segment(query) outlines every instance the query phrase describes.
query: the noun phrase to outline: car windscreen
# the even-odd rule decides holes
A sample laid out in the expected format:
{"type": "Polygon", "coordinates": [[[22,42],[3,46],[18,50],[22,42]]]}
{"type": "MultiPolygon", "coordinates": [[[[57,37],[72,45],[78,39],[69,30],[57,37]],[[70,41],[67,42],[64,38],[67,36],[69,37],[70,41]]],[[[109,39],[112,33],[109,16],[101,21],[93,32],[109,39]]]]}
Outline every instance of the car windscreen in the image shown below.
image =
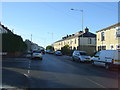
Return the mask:
{"type": "Polygon", "coordinates": [[[80,52],[80,55],[87,55],[87,53],[85,52],[80,52]]]}
{"type": "Polygon", "coordinates": [[[41,53],[41,51],[33,51],[33,53],[41,53]]]}
{"type": "Polygon", "coordinates": [[[95,55],[95,57],[99,57],[100,53],[101,52],[97,52],[95,55]]]}
{"type": "Polygon", "coordinates": [[[57,53],[61,53],[61,51],[56,51],[57,53]]]}

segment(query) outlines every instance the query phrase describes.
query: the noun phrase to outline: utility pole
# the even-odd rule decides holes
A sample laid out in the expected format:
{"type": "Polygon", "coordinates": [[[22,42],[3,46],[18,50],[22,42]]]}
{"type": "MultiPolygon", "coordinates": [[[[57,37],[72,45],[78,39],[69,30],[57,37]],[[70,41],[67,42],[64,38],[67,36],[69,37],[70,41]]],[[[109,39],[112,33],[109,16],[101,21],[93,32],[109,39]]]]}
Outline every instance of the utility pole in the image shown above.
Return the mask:
{"type": "Polygon", "coordinates": [[[30,49],[32,53],[32,33],[31,35],[31,46],[30,49]]]}

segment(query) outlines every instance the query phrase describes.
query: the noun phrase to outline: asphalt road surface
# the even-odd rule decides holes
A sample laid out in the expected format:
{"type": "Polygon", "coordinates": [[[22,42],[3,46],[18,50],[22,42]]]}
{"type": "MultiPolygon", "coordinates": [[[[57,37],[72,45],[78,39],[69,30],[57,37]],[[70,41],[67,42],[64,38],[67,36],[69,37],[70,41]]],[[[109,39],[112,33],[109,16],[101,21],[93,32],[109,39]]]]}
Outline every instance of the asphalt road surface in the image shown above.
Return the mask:
{"type": "Polygon", "coordinates": [[[43,60],[31,60],[27,58],[7,58],[2,60],[2,80],[3,88],[14,88],[18,89],[20,88],[24,89],[29,88],[118,88],[119,86],[119,71],[115,69],[110,71],[105,69],[105,68],[93,66],[89,63],[81,63],[76,61],[72,61],[72,60],[70,57],[66,56],[55,56],[50,54],[46,54],[44,55],[43,56],[43,60]]]}

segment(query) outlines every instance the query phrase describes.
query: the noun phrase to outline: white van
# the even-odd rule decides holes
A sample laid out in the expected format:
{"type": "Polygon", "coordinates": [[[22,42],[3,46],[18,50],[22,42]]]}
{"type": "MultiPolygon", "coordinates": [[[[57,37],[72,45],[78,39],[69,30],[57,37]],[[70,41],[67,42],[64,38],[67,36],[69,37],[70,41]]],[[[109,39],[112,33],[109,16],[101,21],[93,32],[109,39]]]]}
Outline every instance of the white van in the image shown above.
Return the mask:
{"type": "Polygon", "coordinates": [[[120,50],[103,50],[99,51],[99,52],[95,54],[95,56],[91,58],[91,61],[93,65],[97,64],[95,65],[101,65],[105,67],[107,69],[111,68],[111,67],[120,65],[120,50]]]}
{"type": "Polygon", "coordinates": [[[81,51],[75,50],[72,55],[73,62],[75,60],[79,60],[80,62],[83,61],[90,61],[90,59],[91,57],[87,55],[87,52],[85,51],[81,51]]]}

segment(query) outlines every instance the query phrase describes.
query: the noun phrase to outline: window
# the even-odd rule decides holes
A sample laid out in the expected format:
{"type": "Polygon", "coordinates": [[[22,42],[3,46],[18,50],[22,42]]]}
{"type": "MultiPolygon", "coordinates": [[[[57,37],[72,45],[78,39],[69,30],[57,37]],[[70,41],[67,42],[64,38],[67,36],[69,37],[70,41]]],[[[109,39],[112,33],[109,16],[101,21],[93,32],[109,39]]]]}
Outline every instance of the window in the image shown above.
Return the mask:
{"type": "Polygon", "coordinates": [[[75,45],[76,43],[76,38],[75,40],[75,45]]]}
{"type": "Polygon", "coordinates": [[[71,39],[70,44],[72,44],[72,40],[71,39]]]}
{"type": "Polygon", "coordinates": [[[105,50],[106,50],[106,46],[98,46],[98,51],[105,50]]]}
{"type": "Polygon", "coordinates": [[[88,38],[88,44],[92,44],[92,39],[90,38],[88,38]]]}
{"type": "Polygon", "coordinates": [[[116,49],[120,49],[120,45],[116,45],[116,49]]]}
{"type": "Polygon", "coordinates": [[[117,27],[116,30],[115,34],[116,38],[119,37],[120,37],[120,27],[117,27]]]}
{"type": "Polygon", "coordinates": [[[102,46],[102,50],[106,50],[106,46],[102,46]]]}
{"type": "Polygon", "coordinates": [[[120,37],[120,31],[116,31],[116,38],[119,37],[120,37]]]}
{"type": "Polygon", "coordinates": [[[76,47],[74,47],[73,50],[76,50],[76,47]]]}
{"type": "Polygon", "coordinates": [[[105,39],[105,33],[103,32],[101,32],[101,41],[104,41],[105,39]]]}
{"type": "Polygon", "coordinates": [[[110,46],[111,51],[114,47],[114,45],[110,45],[110,46]]]}
{"type": "Polygon", "coordinates": [[[69,45],[69,40],[68,43],[69,45]]]}
{"type": "Polygon", "coordinates": [[[98,51],[102,50],[101,49],[101,46],[98,46],[98,51]]]}
{"type": "Polygon", "coordinates": [[[113,45],[112,44],[111,49],[113,49],[113,45]]]}

